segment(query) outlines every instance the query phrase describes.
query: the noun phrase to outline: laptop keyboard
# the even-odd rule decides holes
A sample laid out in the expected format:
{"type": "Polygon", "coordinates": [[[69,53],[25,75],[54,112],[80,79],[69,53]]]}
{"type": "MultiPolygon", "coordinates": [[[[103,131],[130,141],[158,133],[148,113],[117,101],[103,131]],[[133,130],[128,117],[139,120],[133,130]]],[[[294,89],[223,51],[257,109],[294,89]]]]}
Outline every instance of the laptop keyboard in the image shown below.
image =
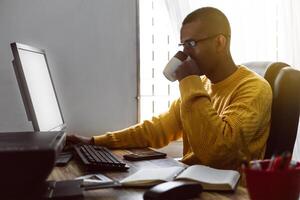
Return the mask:
{"type": "Polygon", "coordinates": [[[128,169],[128,166],[123,162],[116,157],[111,151],[104,147],[95,145],[75,145],[74,148],[78,156],[84,165],[89,171],[110,170],[118,170],[122,171],[128,169]]]}

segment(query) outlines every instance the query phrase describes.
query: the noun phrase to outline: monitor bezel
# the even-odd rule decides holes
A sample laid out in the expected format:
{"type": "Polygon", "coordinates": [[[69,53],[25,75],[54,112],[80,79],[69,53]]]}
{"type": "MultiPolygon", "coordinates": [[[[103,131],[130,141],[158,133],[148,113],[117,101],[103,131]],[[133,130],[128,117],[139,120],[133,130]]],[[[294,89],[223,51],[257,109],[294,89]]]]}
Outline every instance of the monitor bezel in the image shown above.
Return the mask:
{"type": "Polygon", "coordinates": [[[44,49],[41,49],[27,45],[19,43],[13,42],[15,43],[11,43],[11,47],[14,58],[14,60],[12,61],[16,77],[19,87],[23,102],[27,116],[28,120],[32,122],[33,127],[34,131],[41,131],[38,123],[34,108],[26,80],[23,68],[19,54],[19,49],[36,53],[43,54],[44,56],[51,83],[54,91],[55,96],[59,109],[60,114],[63,122],[61,125],[54,127],[47,131],[55,130],[59,129],[60,130],[64,130],[66,127],[65,121],[62,112],[60,104],[58,100],[57,93],[55,87],[50,69],[48,63],[47,57],[44,49]]]}

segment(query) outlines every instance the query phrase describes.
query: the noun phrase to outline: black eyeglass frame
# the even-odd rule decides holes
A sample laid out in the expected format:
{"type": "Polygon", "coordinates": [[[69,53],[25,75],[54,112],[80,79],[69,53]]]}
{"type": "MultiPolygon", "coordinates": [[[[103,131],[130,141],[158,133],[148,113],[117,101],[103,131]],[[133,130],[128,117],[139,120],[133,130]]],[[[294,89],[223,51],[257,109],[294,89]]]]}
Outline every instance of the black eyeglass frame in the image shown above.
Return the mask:
{"type": "Polygon", "coordinates": [[[221,33],[217,33],[219,34],[216,34],[203,38],[195,40],[191,39],[192,40],[188,40],[182,43],[179,43],[178,46],[181,47],[181,46],[190,48],[194,48],[196,47],[198,42],[207,40],[212,39],[218,36],[218,35],[222,35],[226,37],[227,38],[231,36],[226,34],[221,33]]]}

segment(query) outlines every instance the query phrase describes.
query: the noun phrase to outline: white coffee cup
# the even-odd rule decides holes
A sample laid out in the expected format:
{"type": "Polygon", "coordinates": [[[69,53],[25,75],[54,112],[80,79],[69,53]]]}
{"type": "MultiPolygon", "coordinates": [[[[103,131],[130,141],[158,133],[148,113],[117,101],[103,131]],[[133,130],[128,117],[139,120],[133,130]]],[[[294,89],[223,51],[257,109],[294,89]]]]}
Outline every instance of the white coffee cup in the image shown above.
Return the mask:
{"type": "Polygon", "coordinates": [[[169,80],[173,82],[176,81],[176,73],[175,73],[177,69],[182,63],[184,61],[189,57],[183,52],[182,51],[178,51],[170,60],[165,67],[163,71],[164,76],[169,80]]]}

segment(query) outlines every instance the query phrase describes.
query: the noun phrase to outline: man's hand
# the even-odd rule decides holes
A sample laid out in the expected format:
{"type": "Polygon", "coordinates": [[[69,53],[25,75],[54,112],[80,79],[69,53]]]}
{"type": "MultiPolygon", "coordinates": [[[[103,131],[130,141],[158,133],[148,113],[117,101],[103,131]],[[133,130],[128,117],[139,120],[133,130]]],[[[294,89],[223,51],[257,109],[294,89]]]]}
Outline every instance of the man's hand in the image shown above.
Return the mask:
{"type": "Polygon", "coordinates": [[[200,76],[203,75],[203,74],[194,60],[190,59],[185,61],[177,68],[176,72],[175,70],[177,80],[180,81],[186,77],[192,75],[196,75],[200,76]]]}
{"type": "Polygon", "coordinates": [[[74,134],[70,134],[72,135],[67,135],[67,144],[94,144],[93,138],[91,137],[87,137],[74,134]]]}

